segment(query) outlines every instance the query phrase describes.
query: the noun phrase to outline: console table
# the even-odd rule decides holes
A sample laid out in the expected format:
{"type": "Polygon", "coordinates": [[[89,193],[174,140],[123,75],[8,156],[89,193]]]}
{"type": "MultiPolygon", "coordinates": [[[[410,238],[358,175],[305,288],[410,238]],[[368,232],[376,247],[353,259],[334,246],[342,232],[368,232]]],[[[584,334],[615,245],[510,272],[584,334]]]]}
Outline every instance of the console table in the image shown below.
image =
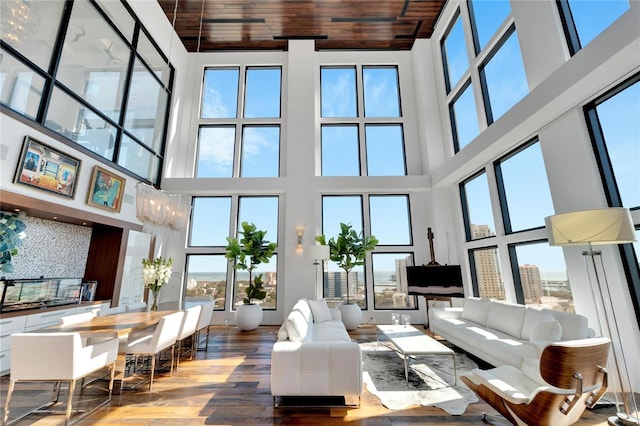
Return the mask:
{"type": "Polygon", "coordinates": [[[453,363],[454,386],[457,382],[456,365],[455,354],[453,350],[421,332],[413,326],[397,325],[377,325],[377,332],[381,333],[388,338],[398,352],[404,357],[405,378],[408,385],[408,358],[423,355],[447,355],[452,357],[453,363]]]}

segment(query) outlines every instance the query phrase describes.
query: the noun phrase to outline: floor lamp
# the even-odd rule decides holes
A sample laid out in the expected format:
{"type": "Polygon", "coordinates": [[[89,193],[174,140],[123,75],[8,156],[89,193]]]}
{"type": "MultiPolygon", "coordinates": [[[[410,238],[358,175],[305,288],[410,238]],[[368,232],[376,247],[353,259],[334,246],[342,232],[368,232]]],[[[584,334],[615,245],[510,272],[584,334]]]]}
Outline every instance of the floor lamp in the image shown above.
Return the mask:
{"type": "Polygon", "coordinates": [[[593,250],[593,245],[605,245],[630,243],[636,240],[634,228],[629,209],[614,207],[610,208],[578,211],[550,216],[545,219],[550,246],[571,246],[586,245],[588,249],[582,252],[596,306],[601,333],[607,332],[612,342],[612,350],[613,362],[616,370],[613,376],[617,378],[621,393],[624,412],[618,409],[619,403],[616,391],[615,393],[617,414],[608,419],[610,425],[639,425],[639,412],[627,363],[627,358],[624,352],[614,305],[607,280],[600,250],[593,250]],[[588,265],[592,266],[592,273],[588,265]],[[601,312],[605,318],[600,317],[601,312]]]}
{"type": "Polygon", "coordinates": [[[314,259],[315,271],[315,285],[316,299],[318,299],[318,269],[319,265],[324,264],[324,260],[329,259],[330,254],[328,245],[312,245],[309,249],[309,258],[314,259]]]}

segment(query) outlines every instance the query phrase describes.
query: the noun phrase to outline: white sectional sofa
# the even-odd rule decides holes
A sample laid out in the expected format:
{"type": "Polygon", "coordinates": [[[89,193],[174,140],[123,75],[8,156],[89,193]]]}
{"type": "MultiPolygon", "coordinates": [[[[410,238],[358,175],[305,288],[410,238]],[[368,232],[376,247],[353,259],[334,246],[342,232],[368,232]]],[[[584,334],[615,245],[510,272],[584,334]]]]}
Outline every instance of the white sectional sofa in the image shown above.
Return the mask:
{"type": "Polygon", "coordinates": [[[587,318],[581,315],[486,299],[470,297],[465,299],[464,307],[446,308],[432,308],[429,312],[430,331],[441,336],[454,345],[494,366],[510,365],[520,369],[523,365],[523,361],[539,357],[544,346],[553,341],[582,339],[595,336],[593,330],[588,327],[587,318]]]}
{"type": "Polygon", "coordinates": [[[339,310],[328,308],[325,300],[308,300],[303,298],[296,303],[278,332],[278,341],[273,345],[271,361],[271,389],[275,405],[277,396],[357,396],[359,401],[363,386],[362,377],[362,358],[359,345],[351,339],[341,319],[339,310]]]}

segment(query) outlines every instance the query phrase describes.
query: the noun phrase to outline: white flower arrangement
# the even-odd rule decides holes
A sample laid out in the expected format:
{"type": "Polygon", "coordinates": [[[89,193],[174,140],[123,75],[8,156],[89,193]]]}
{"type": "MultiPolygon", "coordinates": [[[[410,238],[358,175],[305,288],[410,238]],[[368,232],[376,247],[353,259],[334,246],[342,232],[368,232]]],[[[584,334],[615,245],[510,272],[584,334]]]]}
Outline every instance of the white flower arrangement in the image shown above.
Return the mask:
{"type": "Polygon", "coordinates": [[[170,258],[165,259],[161,257],[159,257],[153,260],[145,259],[142,260],[143,268],[143,281],[145,286],[155,294],[159,292],[162,286],[168,282],[172,273],[172,259],[170,258]]]}

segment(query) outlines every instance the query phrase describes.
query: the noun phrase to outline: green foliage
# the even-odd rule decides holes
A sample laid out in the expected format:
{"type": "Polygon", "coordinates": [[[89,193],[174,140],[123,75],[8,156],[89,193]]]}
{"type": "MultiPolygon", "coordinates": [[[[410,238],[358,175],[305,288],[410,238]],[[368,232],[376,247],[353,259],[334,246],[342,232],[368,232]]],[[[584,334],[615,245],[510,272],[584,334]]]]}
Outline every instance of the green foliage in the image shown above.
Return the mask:
{"type": "Polygon", "coordinates": [[[332,237],[327,241],[325,235],[318,235],[314,239],[323,245],[328,245],[330,252],[330,260],[336,263],[339,267],[345,271],[347,283],[347,304],[350,304],[349,295],[349,273],[354,267],[364,265],[367,252],[373,250],[379,241],[373,235],[365,237],[363,231],[359,234],[354,230],[350,224],[340,223],[340,232],[336,237],[332,237]]]}
{"type": "Polygon", "coordinates": [[[18,251],[18,247],[20,247],[25,236],[26,224],[19,219],[17,213],[0,212],[0,271],[8,273],[12,273],[14,269],[11,263],[13,256],[17,255],[18,251]]]}
{"type": "Polygon", "coordinates": [[[239,270],[247,270],[249,273],[249,284],[245,291],[247,296],[242,300],[246,304],[251,304],[253,299],[261,300],[266,297],[266,293],[263,288],[262,273],[253,278],[253,270],[259,265],[263,263],[268,263],[278,245],[265,240],[266,231],[257,230],[254,224],[246,222],[241,223],[242,230],[238,233],[243,237],[239,239],[227,237],[228,244],[226,248],[225,256],[233,265],[234,269],[239,270]]]}

